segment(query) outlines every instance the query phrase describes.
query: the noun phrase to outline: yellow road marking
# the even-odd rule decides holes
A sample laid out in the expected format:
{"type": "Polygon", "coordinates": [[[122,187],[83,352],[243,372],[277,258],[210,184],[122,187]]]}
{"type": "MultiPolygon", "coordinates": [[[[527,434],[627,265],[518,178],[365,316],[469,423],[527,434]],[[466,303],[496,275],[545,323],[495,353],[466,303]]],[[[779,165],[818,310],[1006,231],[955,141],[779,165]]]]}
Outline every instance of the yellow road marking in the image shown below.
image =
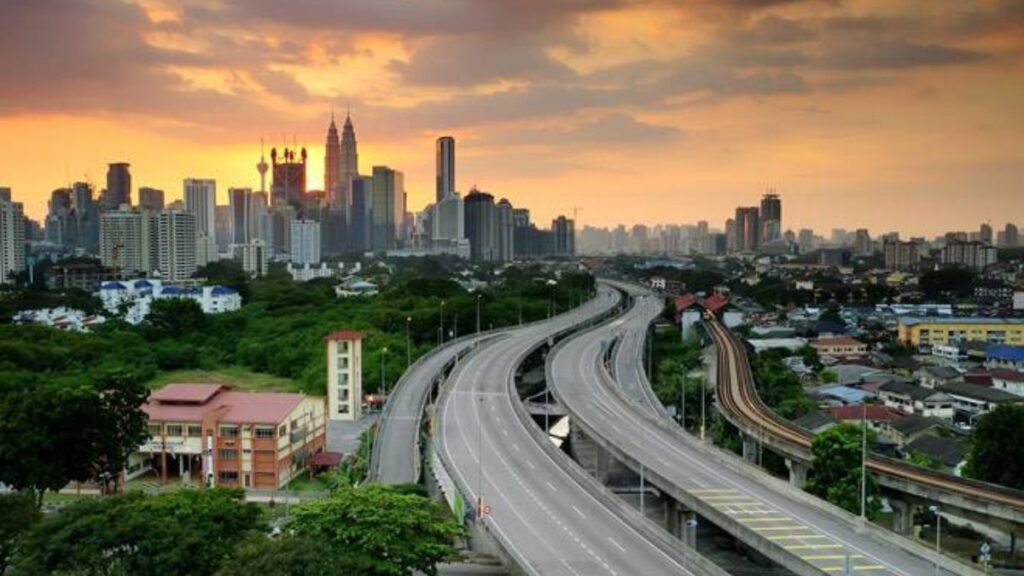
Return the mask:
{"type": "MultiPolygon", "coordinates": [[[[876,565],[862,565],[854,566],[851,568],[855,571],[877,570],[886,568],[882,565],[876,565]]],[[[830,566],[819,568],[826,572],[836,572],[844,570],[844,566],[830,566]]]]}
{"type": "Polygon", "coordinates": [[[829,549],[842,548],[842,546],[838,544],[802,544],[800,545],[792,545],[782,547],[786,550],[808,550],[829,549]]]}
{"type": "MultiPolygon", "coordinates": [[[[816,555],[800,556],[802,559],[810,561],[817,560],[841,560],[845,558],[845,555],[837,554],[830,555],[816,555]]],[[[857,554],[848,556],[852,559],[858,558],[862,558],[862,555],[857,554]]]]}
{"type": "Polygon", "coordinates": [[[757,518],[741,519],[740,521],[744,523],[765,522],[787,521],[791,521],[793,519],[786,517],[765,517],[761,518],[757,518]]]}
{"type": "Polygon", "coordinates": [[[827,536],[818,534],[810,534],[806,535],[795,535],[773,536],[767,538],[771,541],[790,540],[803,539],[808,539],[827,538],[827,536]]]}
{"type": "Polygon", "coordinates": [[[779,526],[757,527],[753,527],[752,529],[757,532],[781,531],[786,530],[811,530],[808,527],[800,525],[791,525],[789,526],[779,526]]]}

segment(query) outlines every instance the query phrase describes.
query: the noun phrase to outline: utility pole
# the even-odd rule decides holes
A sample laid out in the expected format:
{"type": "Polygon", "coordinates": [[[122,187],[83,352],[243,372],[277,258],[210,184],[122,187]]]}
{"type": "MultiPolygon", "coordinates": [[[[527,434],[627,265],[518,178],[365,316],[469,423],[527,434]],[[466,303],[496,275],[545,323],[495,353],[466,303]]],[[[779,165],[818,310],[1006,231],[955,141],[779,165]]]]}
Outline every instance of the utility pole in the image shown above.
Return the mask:
{"type": "Polygon", "coordinates": [[[406,317],[406,340],[407,362],[407,370],[411,365],[411,343],[410,330],[412,319],[411,317],[406,317]]]}
{"type": "Polygon", "coordinates": [[[481,299],[482,295],[478,293],[476,297],[476,333],[479,334],[481,329],[481,299]]]}
{"type": "Polygon", "coordinates": [[[867,452],[866,417],[866,402],[862,398],[862,417],[861,421],[862,435],[861,474],[861,484],[860,497],[861,501],[860,512],[860,516],[862,520],[866,519],[866,456],[867,452]]]}
{"type": "Polygon", "coordinates": [[[444,341],[444,313],[445,301],[441,300],[440,304],[439,321],[439,339],[438,346],[443,345],[444,341]]]}
{"type": "MultiPolygon", "coordinates": [[[[935,549],[937,554],[941,556],[941,508],[937,505],[931,505],[928,509],[934,513],[936,521],[936,540],[935,549]]],[[[934,566],[935,575],[939,576],[940,570],[939,560],[937,557],[934,566]]]]}
{"type": "Polygon", "coordinates": [[[382,401],[386,402],[386,376],[385,359],[388,349],[386,346],[382,348],[381,361],[381,394],[385,400],[382,401]]]}

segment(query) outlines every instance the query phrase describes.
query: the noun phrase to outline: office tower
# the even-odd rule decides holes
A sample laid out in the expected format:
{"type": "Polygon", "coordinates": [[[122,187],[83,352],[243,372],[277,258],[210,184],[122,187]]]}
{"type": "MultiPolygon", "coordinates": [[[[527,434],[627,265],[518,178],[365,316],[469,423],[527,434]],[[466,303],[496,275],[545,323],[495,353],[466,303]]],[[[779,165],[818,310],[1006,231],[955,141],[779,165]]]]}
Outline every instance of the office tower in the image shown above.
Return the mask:
{"type": "Polygon", "coordinates": [[[108,164],[106,179],[107,183],[106,190],[103,197],[103,206],[105,210],[116,210],[122,204],[131,204],[131,184],[130,164],[122,162],[108,164]]]}
{"type": "Polygon", "coordinates": [[[1007,223],[1003,233],[1003,246],[1008,247],[1016,247],[1019,243],[1019,234],[1018,227],[1011,223],[1007,223]]]}
{"type": "Polygon", "coordinates": [[[45,241],[49,243],[60,246],[72,244],[69,237],[69,222],[72,206],[72,191],[67,188],[60,188],[51,192],[51,197],[48,203],[48,212],[44,222],[45,241]]]}
{"type": "Polygon", "coordinates": [[[777,240],[781,237],[782,213],[782,204],[779,196],[774,189],[770,189],[762,198],[760,208],[760,217],[762,229],[761,238],[761,243],[777,240]]]}
{"type": "Polygon", "coordinates": [[[147,187],[140,187],[138,191],[139,196],[139,200],[138,204],[140,208],[153,211],[158,211],[163,210],[165,205],[164,192],[163,190],[147,187]]]}
{"type": "Polygon", "coordinates": [[[251,202],[252,190],[249,188],[229,188],[228,193],[230,220],[230,235],[231,239],[230,244],[243,244],[249,241],[250,223],[250,218],[252,210],[251,202]]]}
{"type": "Polygon", "coordinates": [[[345,211],[349,214],[352,201],[352,186],[355,179],[359,178],[357,143],[350,115],[347,113],[343,127],[340,146],[341,158],[341,185],[345,211]]]}
{"type": "Polygon", "coordinates": [[[97,253],[99,242],[99,208],[94,199],[92,186],[84,182],[77,182],[72,185],[72,207],[74,214],[75,225],[77,230],[76,246],[90,253],[97,253]]]}
{"type": "Polygon", "coordinates": [[[10,188],[0,188],[0,284],[14,283],[14,276],[25,269],[26,255],[25,247],[26,241],[26,230],[23,206],[20,202],[12,202],[10,188]]]}
{"type": "Polygon", "coordinates": [[[529,209],[525,208],[513,208],[512,214],[513,218],[513,258],[520,259],[530,255],[529,250],[529,239],[531,223],[529,209]]]}
{"type": "Polygon", "coordinates": [[[125,205],[120,208],[104,212],[100,218],[100,257],[102,265],[113,270],[116,278],[130,277],[149,271],[149,266],[145,267],[152,245],[143,229],[143,214],[125,205]]]}
{"type": "Polygon", "coordinates": [[[508,262],[514,259],[515,252],[514,247],[514,229],[513,206],[508,200],[503,198],[496,204],[497,248],[497,260],[501,262],[508,262]]]}
{"type": "Polygon", "coordinates": [[[214,235],[212,239],[212,244],[219,250],[225,250],[232,242],[232,218],[231,207],[228,205],[217,205],[214,209],[214,235]]]}
{"type": "Polygon", "coordinates": [[[986,223],[982,223],[979,228],[979,241],[990,244],[994,243],[993,242],[993,230],[991,226],[986,223]]]}
{"type": "Polygon", "coordinates": [[[246,219],[248,226],[247,239],[259,239],[266,240],[263,234],[262,222],[268,209],[268,196],[266,192],[262,191],[260,192],[255,192],[249,195],[248,214],[246,219]]]}
{"type": "Polygon", "coordinates": [[[265,243],[259,239],[253,239],[247,243],[235,246],[235,257],[240,261],[243,271],[253,277],[265,276],[267,272],[267,252],[265,243]]]}
{"type": "Polygon", "coordinates": [[[735,238],[733,247],[736,252],[756,252],[760,248],[761,230],[759,208],[755,207],[738,207],[735,213],[735,217],[733,225],[735,238]]]}
{"type": "Polygon", "coordinates": [[[970,268],[979,271],[984,270],[997,262],[997,248],[983,242],[975,241],[964,241],[959,239],[947,243],[941,250],[941,264],[948,266],[958,266],[970,268]]]}
{"type": "Polygon", "coordinates": [[[455,141],[453,137],[448,136],[439,137],[436,143],[436,197],[435,202],[439,202],[448,196],[455,194],[455,141]]]}
{"type": "Polygon", "coordinates": [[[553,255],[558,256],[572,257],[575,256],[575,238],[574,221],[563,216],[559,216],[552,221],[551,229],[553,240],[553,255]]]}
{"type": "Polygon", "coordinates": [[[180,282],[191,278],[197,270],[196,224],[197,218],[195,214],[184,211],[164,210],[157,215],[158,253],[158,266],[162,279],[169,282],[180,282]]]}
{"type": "Polygon", "coordinates": [[[351,250],[358,252],[365,252],[371,249],[371,238],[373,198],[373,177],[359,176],[352,181],[352,202],[349,217],[349,245],[351,250]]]}
{"type": "Polygon", "coordinates": [[[264,239],[271,255],[283,255],[290,254],[291,227],[296,218],[296,209],[283,200],[275,202],[268,211],[264,219],[264,239]]]}
{"type": "Polygon", "coordinates": [[[183,195],[185,210],[195,215],[196,230],[197,236],[203,236],[211,239],[216,238],[216,181],[211,179],[188,178],[183,181],[183,195]]]}
{"type": "Polygon", "coordinates": [[[334,209],[343,211],[348,207],[342,185],[342,159],[340,141],[334,118],[333,112],[326,137],[325,156],[325,168],[324,185],[327,198],[334,209]]]}
{"type": "Polygon", "coordinates": [[[830,237],[830,243],[837,245],[846,245],[848,233],[846,229],[840,228],[835,228],[831,230],[830,237]]]}
{"type": "Polygon", "coordinates": [[[321,228],[319,222],[311,220],[297,220],[291,223],[290,232],[290,262],[297,264],[319,264],[321,257],[321,240],[320,236],[321,228]]]}
{"type": "Polygon", "coordinates": [[[920,256],[919,247],[916,242],[903,242],[896,240],[884,241],[883,247],[885,264],[886,270],[897,271],[917,271],[920,265],[920,256]]]}
{"type": "Polygon", "coordinates": [[[814,234],[812,229],[803,228],[799,230],[798,235],[797,242],[801,253],[805,253],[811,251],[814,245],[814,234]]]}
{"type": "Polygon", "coordinates": [[[298,209],[302,206],[306,192],[306,169],[307,153],[304,147],[297,155],[296,151],[286,147],[279,156],[276,148],[272,148],[271,153],[272,176],[271,197],[272,202],[285,201],[298,209]]]}
{"type": "Polygon", "coordinates": [[[497,238],[498,234],[494,200],[492,195],[473,188],[464,200],[464,228],[466,236],[470,242],[470,249],[471,259],[475,261],[494,261],[497,256],[497,238]]]}
{"type": "Polygon", "coordinates": [[[853,248],[855,254],[870,254],[872,251],[871,237],[867,229],[856,229],[853,248]]]}
{"type": "Polygon", "coordinates": [[[402,173],[384,166],[373,166],[372,188],[371,249],[377,253],[396,248],[396,240],[400,235],[404,218],[404,182],[402,173]]]}

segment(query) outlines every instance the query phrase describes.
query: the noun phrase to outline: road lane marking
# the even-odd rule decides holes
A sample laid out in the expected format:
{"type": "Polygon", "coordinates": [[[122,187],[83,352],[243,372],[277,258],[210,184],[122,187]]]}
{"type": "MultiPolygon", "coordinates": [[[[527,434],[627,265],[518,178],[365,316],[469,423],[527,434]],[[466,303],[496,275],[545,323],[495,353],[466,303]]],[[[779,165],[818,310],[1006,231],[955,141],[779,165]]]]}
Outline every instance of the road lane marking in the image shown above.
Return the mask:
{"type": "Polygon", "coordinates": [[[608,536],[608,541],[618,548],[621,552],[625,553],[626,551],[627,550],[616,541],[612,538],[608,536]]]}
{"type": "Polygon", "coordinates": [[[800,525],[791,525],[787,526],[764,526],[752,527],[753,530],[757,532],[767,532],[787,530],[812,530],[809,527],[800,525]]]}
{"type": "Polygon", "coordinates": [[[550,482],[549,481],[545,481],[545,482],[549,487],[551,490],[557,492],[557,488],[550,482]]]}
{"type": "MultiPolygon", "coordinates": [[[[799,556],[804,560],[812,561],[817,560],[841,560],[847,557],[847,556],[839,554],[830,554],[826,555],[817,555],[799,556]]],[[[854,559],[862,558],[864,556],[859,554],[849,555],[849,558],[854,559]]]]}
{"type": "Polygon", "coordinates": [[[771,536],[766,539],[773,541],[791,540],[806,539],[825,539],[829,537],[819,534],[809,534],[805,535],[793,535],[771,536]]]}
{"type": "Polygon", "coordinates": [[[748,518],[738,520],[742,523],[769,522],[792,521],[792,519],[788,517],[764,517],[760,518],[748,518]]]}
{"type": "Polygon", "coordinates": [[[536,469],[534,464],[529,460],[527,460],[526,463],[531,470],[535,470],[536,469]]]}
{"type": "Polygon", "coordinates": [[[582,518],[585,519],[586,517],[583,513],[583,512],[579,510],[576,506],[572,505],[571,506],[576,513],[582,518]]]}
{"type": "Polygon", "coordinates": [[[808,550],[831,549],[842,548],[842,546],[838,544],[801,544],[797,545],[782,546],[784,550],[808,550]]]}

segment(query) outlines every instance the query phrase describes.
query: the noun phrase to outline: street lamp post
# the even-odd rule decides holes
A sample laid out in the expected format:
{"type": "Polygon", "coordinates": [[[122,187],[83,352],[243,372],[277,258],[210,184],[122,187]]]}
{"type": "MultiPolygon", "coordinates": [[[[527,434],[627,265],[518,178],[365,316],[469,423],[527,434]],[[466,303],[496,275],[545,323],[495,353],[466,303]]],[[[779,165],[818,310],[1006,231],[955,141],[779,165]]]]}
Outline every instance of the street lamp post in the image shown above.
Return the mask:
{"type": "MultiPolygon", "coordinates": [[[[937,505],[930,505],[929,510],[935,515],[936,523],[936,540],[935,549],[937,554],[941,554],[941,508],[937,505]]],[[[940,572],[939,558],[936,558],[934,568],[936,576],[939,576],[940,572]]]]}
{"type": "Polygon", "coordinates": [[[386,346],[382,348],[381,359],[381,395],[386,399],[387,394],[386,391],[386,376],[385,359],[388,349],[386,346]]]}
{"type": "Polygon", "coordinates": [[[478,471],[477,508],[477,517],[482,520],[485,510],[483,495],[483,460],[482,439],[483,435],[482,428],[483,406],[484,396],[477,397],[478,403],[478,471]]]}
{"type": "Polygon", "coordinates": [[[867,493],[866,486],[866,455],[867,451],[866,404],[862,398],[862,409],[861,428],[862,436],[861,472],[861,484],[860,497],[861,501],[860,512],[860,516],[862,520],[866,519],[866,497],[867,493]]]}
{"type": "Polygon", "coordinates": [[[686,377],[685,372],[681,379],[680,402],[680,424],[684,431],[686,430],[685,417],[685,404],[686,382],[686,377]]]}
{"type": "Polygon", "coordinates": [[[406,341],[407,363],[407,369],[411,364],[411,340],[410,331],[412,319],[411,317],[406,317],[406,341]]]}
{"type": "Polygon", "coordinates": [[[482,295],[478,293],[476,297],[476,333],[479,334],[481,329],[481,297],[482,295]]]}
{"type": "Polygon", "coordinates": [[[438,344],[443,346],[444,340],[444,313],[445,301],[441,300],[440,304],[439,321],[439,340],[438,344]]]}

